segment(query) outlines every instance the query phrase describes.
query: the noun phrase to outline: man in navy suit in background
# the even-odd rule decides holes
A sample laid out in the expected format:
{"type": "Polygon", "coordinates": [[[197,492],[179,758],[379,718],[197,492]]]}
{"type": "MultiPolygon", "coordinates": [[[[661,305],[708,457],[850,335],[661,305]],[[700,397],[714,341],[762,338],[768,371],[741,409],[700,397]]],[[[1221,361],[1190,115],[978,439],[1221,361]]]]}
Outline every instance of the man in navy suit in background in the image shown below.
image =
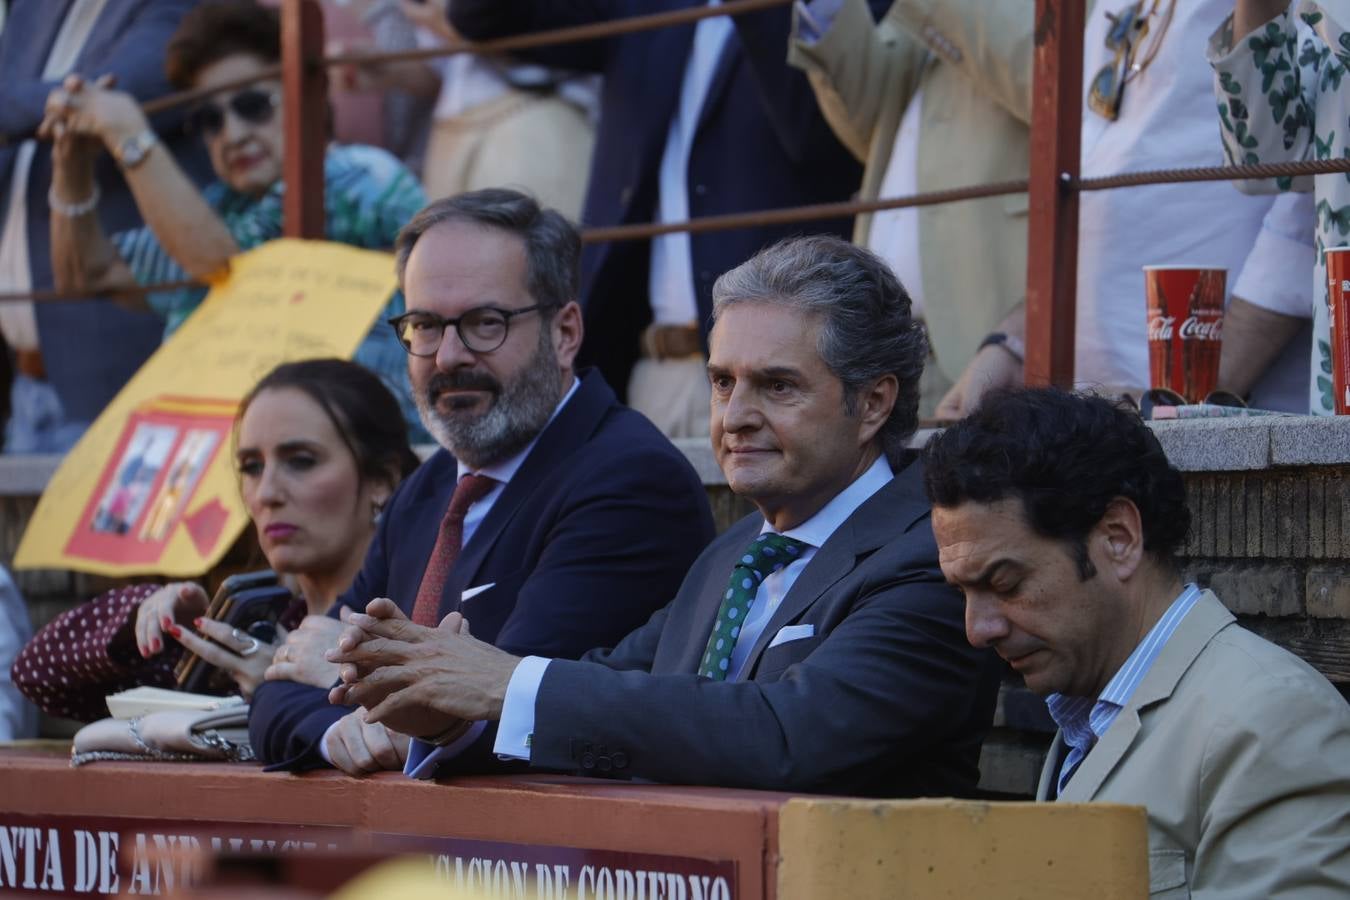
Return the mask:
{"type": "MultiPolygon", "coordinates": [[[[603,74],[601,112],[582,222],[589,227],[681,219],[846,200],[860,186],[861,168],[824,121],[806,76],[786,63],[792,10],[780,7],[734,17],[718,16],[687,25],[541,49],[525,54],[534,61],[603,74]]],[[[582,255],[582,300],[587,334],[580,358],[596,365],[632,407],[647,415],[671,437],[708,436],[709,390],[705,368],[714,279],[772,243],[802,233],[850,234],[850,217],[761,226],[701,234],[673,233],[650,240],[590,244],[582,255]]],[[[455,0],[448,15],[465,37],[480,39],[715,4],[721,0],[455,0]]],[[[886,10],[890,0],[871,0],[874,16],[886,10]]]]}
{"type": "MultiPolygon", "coordinates": [[[[163,69],[163,50],[181,18],[197,0],[11,0],[0,39],[0,292],[51,288],[48,193],[51,180],[51,146],[33,140],[50,94],[71,71],[88,78],[113,75],[118,86],[143,102],[170,91],[163,69]]],[[[58,453],[68,449],[160,343],[163,325],[152,313],[133,312],[107,301],[0,305],[0,386],[13,402],[3,449],[12,453],[58,453]]],[[[92,207],[109,233],[140,224],[139,213],[114,161],[107,157],[97,168],[99,194],[92,207]]],[[[152,124],[195,182],[204,183],[210,166],[200,142],[183,134],[183,108],[154,117],[152,124]]],[[[0,426],[6,404],[0,401],[0,426]]]]}
{"type": "MultiPolygon", "coordinates": [[[[580,235],[561,215],[514,191],[493,189],[463,194],[430,204],[404,228],[396,247],[398,273],[409,311],[393,321],[410,359],[410,379],[423,422],[442,448],[402,485],[385,510],[362,570],[338,605],[363,609],[373,598],[390,597],[412,620],[433,626],[452,611],[472,618],[476,635],[510,652],[575,658],[595,645],[611,645],[646,620],[678,586],[687,568],[714,534],[702,481],[678,450],[643,417],[621,405],[598,373],[572,369],[582,337],[581,310],[575,301],[580,235]]],[[[338,668],[314,679],[291,659],[336,636],[336,619],[291,633],[252,702],[250,728],[254,750],[267,762],[295,769],[330,763],[352,774],[403,766],[408,738],[365,721],[364,711],[330,706],[326,696],[338,668]]],[[[483,727],[461,737],[455,748],[463,766],[488,751],[483,727]]]]}

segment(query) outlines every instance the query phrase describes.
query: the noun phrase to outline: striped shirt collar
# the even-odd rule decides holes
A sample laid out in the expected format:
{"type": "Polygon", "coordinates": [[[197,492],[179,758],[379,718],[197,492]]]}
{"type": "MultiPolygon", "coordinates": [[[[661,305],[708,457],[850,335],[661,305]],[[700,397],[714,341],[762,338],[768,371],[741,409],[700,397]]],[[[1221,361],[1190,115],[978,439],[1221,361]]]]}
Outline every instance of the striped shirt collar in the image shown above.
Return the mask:
{"type": "Polygon", "coordinates": [[[1054,694],[1049,695],[1046,700],[1049,713],[1061,730],[1065,744],[1084,753],[1105,734],[1145,677],[1167,642],[1202,594],[1195,584],[1188,584],[1108,683],[1094,703],[1091,698],[1054,694]]]}

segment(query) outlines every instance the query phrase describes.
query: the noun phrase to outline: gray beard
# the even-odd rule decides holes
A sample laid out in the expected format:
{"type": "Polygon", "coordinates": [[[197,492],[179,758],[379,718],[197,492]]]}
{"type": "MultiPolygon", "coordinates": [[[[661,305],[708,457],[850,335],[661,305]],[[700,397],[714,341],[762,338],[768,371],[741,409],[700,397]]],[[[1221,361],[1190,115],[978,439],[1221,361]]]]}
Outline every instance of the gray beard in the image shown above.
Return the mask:
{"type": "Polygon", "coordinates": [[[494,395],[489,410],[471,419],[461,414],[443,415],[431,400],[434,394],[456,382],[456,376],[440,372],[433,376],[425,391],[414,391],[414,399],[422,422],[437,442],[470,468],[476,470],[508,459],[528,446],[546,426],[561,396],[562,374],[545,329],[535,353],[524,370],[504,385],[486,375],[464,376],[469,383],[458,386],[492,390],[494,395]]]}

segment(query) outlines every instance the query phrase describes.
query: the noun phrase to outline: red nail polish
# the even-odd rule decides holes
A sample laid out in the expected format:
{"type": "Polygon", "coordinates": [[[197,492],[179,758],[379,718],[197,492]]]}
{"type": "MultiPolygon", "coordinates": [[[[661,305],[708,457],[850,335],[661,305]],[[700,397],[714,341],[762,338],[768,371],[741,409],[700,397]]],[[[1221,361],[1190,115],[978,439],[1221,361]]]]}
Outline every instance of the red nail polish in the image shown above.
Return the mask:
{"type": "Polygon", "coordinates": [[[194,627],[200,628],[203,621],[203,617],[198,617],[194,619],[194,627]]]}
{"type": "Polygon", "coordinates": [[[163,629],[167,630],[171,628],[174,624],[172,619],[168,616],[164,616],[161,621],[163,629]]]}
{"type": "Polygon", "coordinates": [[[151,652],[156,653],[160,652],[162,648],[162,642],[158,639],[152,639],[151,646],[151,652]]]}
{"type": "MultiPolygon", "coordinates": [[[[181,629],[175,625],[171,625],[167,630],[173,637],[177,638],[181,638],[181,629]]],[[[154,642],[158,645],[158,640],[154,642]]]]}

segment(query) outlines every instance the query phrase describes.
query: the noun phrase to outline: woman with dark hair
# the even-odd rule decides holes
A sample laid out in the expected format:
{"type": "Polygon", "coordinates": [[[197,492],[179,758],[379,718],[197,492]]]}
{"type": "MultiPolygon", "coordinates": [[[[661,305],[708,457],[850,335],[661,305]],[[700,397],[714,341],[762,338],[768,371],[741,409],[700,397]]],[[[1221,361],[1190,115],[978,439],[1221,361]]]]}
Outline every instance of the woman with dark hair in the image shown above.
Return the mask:
{"type": "MultiPolygon", "coordinates": [[[[395,401],[377,377],[358,365],[336,358],[283,363],[262,379],[242,402],[235,422],[235,450],[241,495],[269,565],[290,583],[298,598],[280,619],[276,644],[242,645],[229,626],[204,618],[209,597],[199,584],[138,585],[112,590],[56,618],[30,640],[13,665],[13,682],[31,700],[50,714],[85,720],[106,716],[105,696],[138,685],[173,687],[173,669],[184,647],[229,673],[246,699],[252,694],[288,633],[308,617],[323,617],[291,633],[292,639],[303,632],[336,633],[339,623],[324,616],[360,568],[382,507],[402,479],[416,466],[395,401]]],[[[294,639],[288,645],[287,677],[326,687],[336,678],[336,667],[324,662],[317,646],[297,655],[294,639]]]]}
{"type": "MultiPolygon", "coordinates": [[[[104,79],[90,82],[73,75],[50,95],[40,134],[54,140],[52,184],[50,188],[52,261],[55,281],[61,290],[110,289],[187,280],[208,281],[221,275],[234,255],[282,236],[284,117],[281,80],[274,70],[281,58],[279,13],[253,0],[210,0],[187,12],[164,51],[168,81],[181,90],[219,90],[199,102],[188,116],[189,125],[202,137],[218,180],[199,192],[163,145],[135,99],[104,79]],[[118,162],[146,225],[109,236],[99,222],[95,162],[105,150],[118,162]]],[[[389,153],[371,146],[329,144],[322,160],[305,160],[324,167],[326,239],[370,249],[391,249],[399,229],[425,204],[425,195],[415,176],[389,153]]],[[[403,313],[403,300],[397,293],[355,354],[356,361],[377,372],[394,391],[414,436],[422,434],[407,388],[405,354],[382,319],[403,313]]],[[[183,288],[149,294],[145,301],[165,322],[165,337],[170,336],[203,300],[205,288],[183,288]]]]}

